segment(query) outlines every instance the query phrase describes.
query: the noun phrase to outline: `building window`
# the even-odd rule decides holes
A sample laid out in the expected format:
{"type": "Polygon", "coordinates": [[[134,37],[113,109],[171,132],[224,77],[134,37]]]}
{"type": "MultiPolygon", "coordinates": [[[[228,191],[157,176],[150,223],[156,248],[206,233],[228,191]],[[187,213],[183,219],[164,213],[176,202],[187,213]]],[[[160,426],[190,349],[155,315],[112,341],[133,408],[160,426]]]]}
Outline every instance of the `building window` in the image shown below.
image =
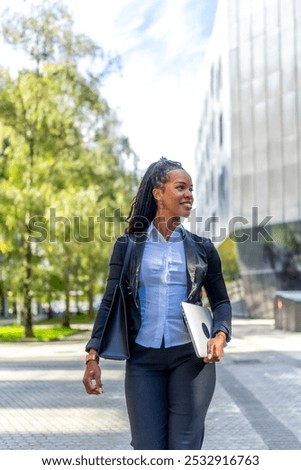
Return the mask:
{"type": "Polygon", "coordinates": [[[218,84],[218,89],[221,90],[222,86],[222,64],[221,59],[219,59],[218,70],[218,76],[217,80],[218,84]]]}
{"type": "Polygon", "coordinates": [[[204,107],[204,115],[203,119],[205,122],[208,112],[208,97],[206,96],[204,107]]]}
{"type": "Polygon", "coordinates": [[[209,182],[207,179],[206,184],[206,203],[208,206],[210,199],[210,189],[209,182]]]}
{"type": "Polygon", "coordinates": [[[210,159],[210,148],[209,137],[207,137],[206,142],[206,158],[208,162],[210,159]]]}
{"type": "Polygon", "coordinates": [[[211,91],[211,96],[213,96],[214,92],[214,68],[212,64],[211,69],[210,85],[211,91]]]}
{"type": "Polygon", "coordinates": [[[221,174],[219,175],[218,182],[218,193],[219,205],[222,207],[225,203],[227,197],[226,186],[226,168],[224,165],[222,168],[221,174]]]}
{"type": "Polygon", "coordinates": [[[220,93],[222,85],[222,66],[221,59],[219,59],[218,64],[216,68],[216,77],[215,84],[216,94],[216,98],[218,101],[220,97],[220,93]]]}
{"type": "Polygon", "coordinates": [[[211,173],[211,193],[214,194],[215,187],[214,180],[214,174],[212,170],[211,173]]]}
{"type": "Polygon", "coordinates": [[[211,124],[211,134],[212,142],[216,141],[215,140],[215,119],[214,112],[212,117],[211,124]]]}
{"type": "Polygon", "coordinates": [[[215,238],[217,234],[217,228],[216,224],[217,220],[216,216],[216,212],[214,211],[212,214],[212,225],[211,223],[212,229],[212,237],[215,238]]]}
{"type": "Polygon", "coordinates": [[[223,116],[224,115],[220,114],[219,119],[219,142],[221,148],[223,145],[223,116]]]}

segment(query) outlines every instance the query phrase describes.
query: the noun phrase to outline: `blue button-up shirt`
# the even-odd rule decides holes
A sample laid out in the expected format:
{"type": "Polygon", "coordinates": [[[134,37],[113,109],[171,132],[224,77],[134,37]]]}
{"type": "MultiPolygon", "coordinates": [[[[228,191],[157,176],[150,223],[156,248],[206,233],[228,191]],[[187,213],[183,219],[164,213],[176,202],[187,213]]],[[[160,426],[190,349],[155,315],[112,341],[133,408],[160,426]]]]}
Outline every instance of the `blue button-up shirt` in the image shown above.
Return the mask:
{"type": "Polygon", "coordinates": [[[148,237],[145,243],[141,267],[138,290],[142,321],[136,342],[145,347],[160,348],[164,339],[165,347],[177,346],[191,341],[183,319],[180,302],[187,300],[187,285],[186,262],[183,238],[183,228],[180,224],[173,232],[167,242],[152,222],[148,230],[148,237]]]}

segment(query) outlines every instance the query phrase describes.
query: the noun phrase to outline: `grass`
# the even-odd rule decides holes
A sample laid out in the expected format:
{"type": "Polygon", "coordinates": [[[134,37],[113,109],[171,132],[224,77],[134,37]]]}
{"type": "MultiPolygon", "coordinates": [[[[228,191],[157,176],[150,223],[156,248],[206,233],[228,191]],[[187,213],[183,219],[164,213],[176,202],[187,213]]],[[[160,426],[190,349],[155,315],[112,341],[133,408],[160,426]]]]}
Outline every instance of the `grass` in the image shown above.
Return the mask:
{"type": "Polygon", "coordinates": [[[34,338],[24,338],[24,327],[17,325],[8,325],[6,326],[0,326],[0,342],[28,342],[32,341],[41,342],[60,340],[64,339],[67,336],[73,335],[83,330],[71,328],[67,328],[58,326],[53,326],[46,328],[43,326],[33,326],[34,338]]]}
{"type": "MultiPolygon", "coordinates": [[[[77,324],[90,324],[94,322],[94,319],[90,319],[88,315],[86,314],[81,314],[79,315],[71,315],[70,318],[70,323],[77,324]]],[[[60,324],[61,322],[61,317],[53,317],[53,318],[41,320],[35,323],[41,325],[60,324]]]]}
{"type": "Polygon", "coordinates": [[[71,328],[61,327],[61,317],[54,317],[50,319],[46,319],[35,321],[33,317],[34,324],[33,326],[34,338],[24,338],[24,327],[19,325],[13,324],[2,326],[0,326],[0,342],[41,342],[62,340],[66,337],[77,333],[83,331],[82,329],[72,328],[72,324],[92,324],[94,320],[91,320],[87,314],[83,314],[79,315],[71,315],[70,318],[71,328]]]}

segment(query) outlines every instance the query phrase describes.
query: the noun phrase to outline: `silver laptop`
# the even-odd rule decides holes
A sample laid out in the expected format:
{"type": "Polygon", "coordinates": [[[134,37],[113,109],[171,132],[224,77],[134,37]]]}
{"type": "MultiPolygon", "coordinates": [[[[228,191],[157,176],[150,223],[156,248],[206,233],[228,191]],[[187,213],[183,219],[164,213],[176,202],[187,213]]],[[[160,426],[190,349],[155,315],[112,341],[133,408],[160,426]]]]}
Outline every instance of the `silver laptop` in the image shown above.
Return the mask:
{"type": "Polygon", "coordinates": [[[186,302],[181,302],[182,310],[184,319],[192,341],[197,357],[203,358],[207,356],[207,344],[212,335],[212,324],[213,326],[212,314],[209,308],[193,304],[186,302]]]}

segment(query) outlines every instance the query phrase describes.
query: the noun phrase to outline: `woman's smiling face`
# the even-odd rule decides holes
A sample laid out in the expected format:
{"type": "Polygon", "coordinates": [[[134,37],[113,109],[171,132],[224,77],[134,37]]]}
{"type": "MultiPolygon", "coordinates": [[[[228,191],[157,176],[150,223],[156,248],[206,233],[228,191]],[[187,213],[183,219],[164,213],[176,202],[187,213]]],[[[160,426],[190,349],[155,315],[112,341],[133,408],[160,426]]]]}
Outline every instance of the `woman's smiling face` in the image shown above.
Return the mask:
{"type": "Polygon", "coordinates": [[[189,217],[193,203],[193,186],[191,177],[185,170],[177,169],[167,172],[168,179],[165,183],[161,183],[158,187],[153,189],[153,194],[157,204],[157,216],[166,218],[183,217],[189,217]]]}

